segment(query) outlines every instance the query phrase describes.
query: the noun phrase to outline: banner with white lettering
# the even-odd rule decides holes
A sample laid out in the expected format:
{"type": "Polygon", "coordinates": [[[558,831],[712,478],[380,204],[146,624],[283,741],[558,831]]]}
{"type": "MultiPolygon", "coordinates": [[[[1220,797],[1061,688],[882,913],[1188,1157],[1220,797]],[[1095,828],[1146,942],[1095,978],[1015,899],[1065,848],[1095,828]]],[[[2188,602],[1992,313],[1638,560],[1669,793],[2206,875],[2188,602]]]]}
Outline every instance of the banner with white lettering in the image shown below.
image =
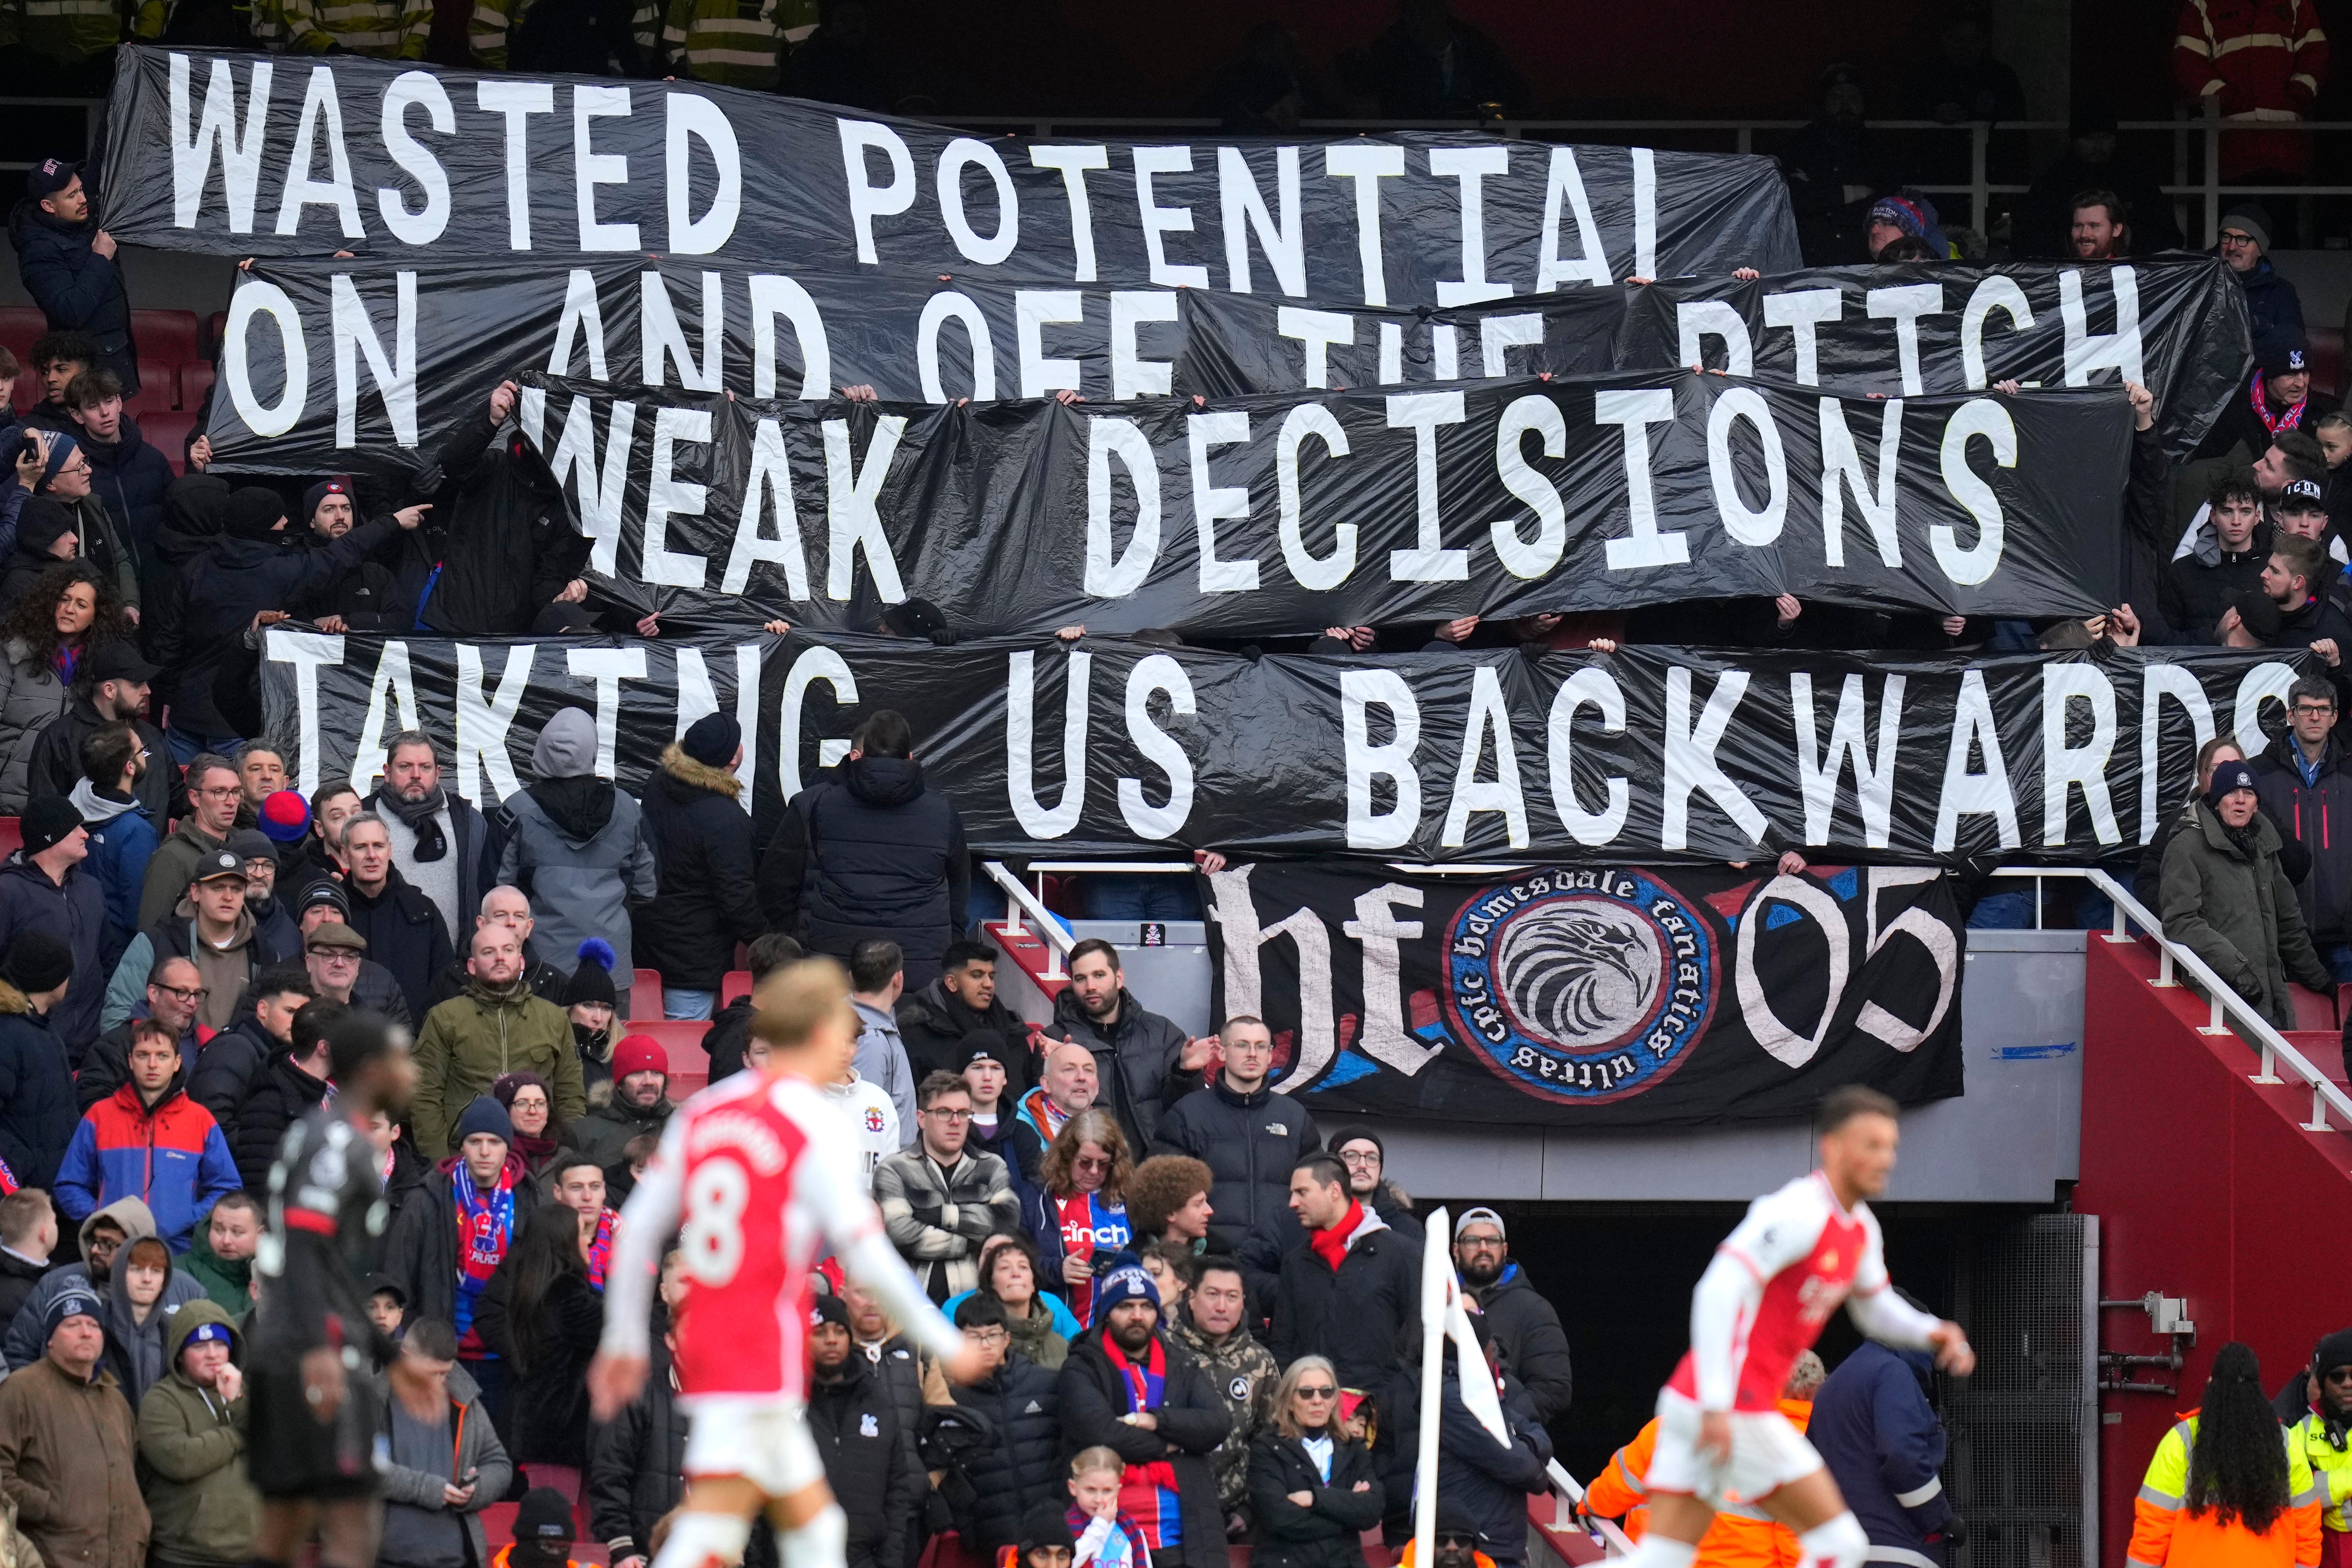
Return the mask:
{"type": "Polygon", "coordinates": [[[1860,1082],[1911,1105],[1961,1094],[1962,921],[1948,878],[1931,868],[1819,865],[1793,876],[1758,868],[1537,865],[1498,874],[1442,877],[1344,860],[1241,864],[1202,879],[1213,969],[1213,1016],[1259,1016],[1276,1037],[1276,1088],[1327,1120],[1351,1114],[1576,1128],[1689,1125],[1808,1118],[1831,1089],[1860,1082]]]}
{"type": "Polygon", "coordinates": [[[1173,390],[1211,396],[1536,373],[1567,375],[1689,364],[1891,398],[1982,391],[2008,380],[2027,389],[2144,384],[2155,395],[2157,423],[2168,453],[2184,461],[2243,383],[2252,355],[2245,298],[2223,263],[2210,257],[2170,256],[2126,263],[1899,266],[1819,268],[1750,280],[1685,279],[1429,310],[1300,306],[1264,297],[1186,293],[1173,390]]]}
{"type": "Polygon", "coordinates": [[[301,789],[348,777],[363,789],[382,766],[384,736],[422,727],[444,746],[458,794],[484,805],[521,787],[535,737],[556,709],[577,704],[596,715],[601,772],[641,791],[663,748],[702,714],[725,710],[742,724],[748,798],[763,839],[803,784],[842,759],[856,724],[883,707],[907,715],[928,777],[958,801],[971,845],[989,855],[1165,855],[1175,847],[1263,857],[1369,852],[1423,862],[1564,859],[1589,866],[1765,862],[1782,850],[1881,864],[2088,863],[2146,842],[2187,795],[2196,747],[2222,732],[2253,755],[2284,720],[2284,692],[2315,655],[2170,647],[1996,657],[1801,654],[1636,647],[1612,655],[1509,653],[1255,658],[1088,637],[1076,643],[977,639],[948,647],[851,636],[681,639],[558,638],[460,641],[323,634],[278,626],[267,632],[261,670],[268,732],[286,742],[301,789]]]}
{"type": "Polygon", "coordinates": [[[1623,277],[1722,276],[1743,265],[1777,272],[1800,265],[1786,188],[1770,157],[1524,142],[1473,133],[1391,133],[1290,142],[1219,138],[1151,142],[994,137],[716,85],[486,73],[341,55],[318,59],[131,45],[119,51],[102,149],[101,225],[124,242],[235,256],[439,253],[727,257],[790,271],[963,273],[1025,283],[1209,288],[1375,304],[1456,304],[1623,277]]]}
{"type": "Polygon", "coordinates": [[[801,626],[871,627],[884,605],[928,599],[960,633],[1167,629],[1197,636],[1314,635],[1325,627],[1790,594],[1830,605],[2019,616],[2088,614],[2115,602],[2131,413],[2115,392],[1846,400],[1789,385],[1672,372],[1571,381],[1527,379],[1417,390],[1100,405],[1038,401],[947,406],[760,401],[527,375],[519,416],[593,542],[591,584],[607,602],[699,629],[782,618],[801,626]]]}
{"type": "Polygon", "coordinates": [[[2117,266],[1943,268],[1925,285],[1916,268],[1822,269],[1760,280],[1611,285],[1426,312],[1318,307],[1198,289],[1034,289],[990,279],[794,274],[613,257],[564,263],[433,257],[393,259],[262,258],[238,276],[208,435],[222,466],[248,472],[404,474],[420,466],[438,436],[478,409],[490,386],[524,368],[601,381],[821,401],[842,385],[870,384],[884,402],[940,404],[1076,393],[1097,404],[1170,395],[1210,399],[1544,374],[1561,377],[1708,364],[1855,395],[1965,395],[2009,379],[2037,387],[2149,385],[2167,447],[2185,456],[2242,384],[2247,341],[2242,295],[2219,260],[2180,256],[2117,266]]]}

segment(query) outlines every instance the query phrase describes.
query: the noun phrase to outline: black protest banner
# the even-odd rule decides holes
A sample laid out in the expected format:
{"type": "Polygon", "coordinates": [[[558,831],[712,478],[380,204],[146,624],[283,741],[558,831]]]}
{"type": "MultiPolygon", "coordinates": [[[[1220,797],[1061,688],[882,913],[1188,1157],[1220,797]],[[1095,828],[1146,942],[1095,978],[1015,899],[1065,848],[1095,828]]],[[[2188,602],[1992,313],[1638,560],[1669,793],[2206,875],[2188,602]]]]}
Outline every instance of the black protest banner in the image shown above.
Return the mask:
{"type": "Polygon", "coordinates": [[[2242,295],[2219,260],[2182,257],[2116,267],[1942,268],[1930,286],[1905,268],[1822,269],[1749,283],[1615,285],[1435,311],[1330,309],[1197,289],[1036,289],[965,274],[952,279],[776,272],[617,257],[556,262],[425,257],[393,259],[264,258],[238,276],[209,436],[223,466],[256,472],[404,474],[499,380],[525,368],[605,382],[821,400],[836,387],[864,384],[896,404],[1043,397],[1066,388],[1097,404],[1170,395],[1210,399],[1532,374],[1567,376],[1677,368],[1696,361],[1853,395],[1969,394],[2006,379],[2051,386],[2149,384],[2167,446],[2185,455],[2236,389],[2247,349],[2242,295]]]}
{"type": "Polygon", "coordinates": [[[1693,364],[1888,398],[1977,392],[2011,379],[2030,388],[2143,384],[2152,390],[2167,450],[2184,459],[2242,384],[2252,352],[2243,292],[2215,258],[2168,257],[2116,264],[1824,268],[1748,280],[1690,279],[1423,310],[1290,305],[1265,297],[1186,292],[1173,391],[1214,396],[1542,373],[1569,375],[1693,364]]]}
{"type": "Polygon", "coordinates": [[[363,788],[382,765],[384,736],[422,727],[452,756],[452,788],[479,805],[514,793],[537,733],[557,707],[578,704],[597,716],[601,772],[641,791],[665,746],[702,713],[725,710],[741,722],[751,806],[763,838],[791,795],[845,754],[856,724],[885,706],[907,715],[929,776],[959,802],[971,845],[993,856],[1166,854],[1173,846],[1261,856],[1378,854],[1432,863],[1564,858],[1589,866],[1757,860],[1783,849],[1885,864],[2084,863],[2146,841],[2188,791],[2196,747],[2219,731],[2258,752],[2298,670],[2283,653],[2160,649],[1996,658],[1804,655],[1644,647],[1601,655],[1238,656],[1089,637],[1074,646],[1008,639],[933,646],[850,636],[684,639],[553,638],[470,641],[317,634],[280,626],[268,631],[261,670],[268,731],[285,741],[301,788],[348,776],[363,788]]]}
{"type": "Polygon", "coordinates": [[[950,129],[724,87],[439,69],[346,55],[313,59],[131,45],[120,49],[103,143],[102,226],[125,242],[233,256],[462,251],[562,259],[600,255],[730,256],[788,270],[890,269],[928,276],[978,268],[1012,282],[1213,288],[1370,303],[1450,304],[1632,276],[1721,275],[1742,264],[1787,270],[1799,259],[1783,181],[1771,158],[1540,144],[1466,133],[1407,133],[1283,142],[1219,138],[1149,143],[974,137],[950,129]]]}
{"type": "Polygon", "coordinates": [[[521,427],[546,455],[593,548],[592,584],[612,603],[695,627],[780,618],[817,626],[870,626],[881,605],[919,596],[961,632],[1146,629],[1227,637],[1317,633],[1327,626],[1792,594],[1827,604],[2026,616],[2090,612],[2115,601],[2130,412],[2116,393],[1871,400],[1670,371],[1664,374],[1235,400],[1205,410],[1170,398],[1105,406],[1024,401],[945,407],[757,401],[525,375],[521,427]]]}
{"type": "Polygon", "coordinates": [[[1796,876],[1727,868],[1538,865],[1491,876],[1413,876],[1377,863],[1245,863],[1204,879],[1215,1016],[1260,1016],[1276,1036],[1277,1088],[1317,1112],[1584,1128],[1684,1125],[1805,1118],[1832,1088],[1863,1082],[1909,1104],[1961,1094],[1961,929],[1953,891],[1942,872],[1918,868],[1824,866],[1796,876]]]}

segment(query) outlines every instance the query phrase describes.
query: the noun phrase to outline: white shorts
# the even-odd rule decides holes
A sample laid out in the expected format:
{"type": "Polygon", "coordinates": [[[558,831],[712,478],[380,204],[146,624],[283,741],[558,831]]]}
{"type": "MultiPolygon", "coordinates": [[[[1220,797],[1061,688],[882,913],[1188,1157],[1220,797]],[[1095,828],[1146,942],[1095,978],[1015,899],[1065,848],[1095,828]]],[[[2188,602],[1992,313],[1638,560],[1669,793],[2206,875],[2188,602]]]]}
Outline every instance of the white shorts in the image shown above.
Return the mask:
{"type": "Polygon", "coordinates": [[[766,1497],[785,1497],[825,1478],[822,1461],[806,1427],[803,1401],[786,1396],[716,1394],[695,1397],[689,1404],[690,1429],[681,1468],[688,1479],[739,1477],[756,1484],[766,1497]]]}
{"type": "Polygon", "coordinates": [[[1644,1482],[1647,1491],[1688,1494],[1718,1508],[1729,1501],[1755,1501],[1801,1478],[1823,1468],[1823,1461],[1802,1434],[1780,1412],[1730,1412],[1731,1447],[1727,1462],[1700,1454],[1697,1445],[1702,1414],[1696,1403],[1670,1390],[1662,1392],[1657,1404],[1658,1435],[1644,1482]]]}

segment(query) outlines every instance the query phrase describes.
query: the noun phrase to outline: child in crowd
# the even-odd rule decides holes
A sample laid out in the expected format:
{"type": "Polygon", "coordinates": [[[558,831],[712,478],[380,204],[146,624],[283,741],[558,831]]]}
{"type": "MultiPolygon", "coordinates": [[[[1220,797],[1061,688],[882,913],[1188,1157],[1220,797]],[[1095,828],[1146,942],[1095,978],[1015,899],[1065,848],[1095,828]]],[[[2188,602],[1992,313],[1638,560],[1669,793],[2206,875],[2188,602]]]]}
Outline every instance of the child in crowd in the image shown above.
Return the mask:
{"type": "Polygon", "coordinates": [[[368,1277],[367,1283],[370,1293],[366,1310],[371,1321],[389,1338],[396,1341],[400,1338],[404,1321],[406,1295],[400,1284],[387,1275],[376,1274],[368,1277]]]}
{"type": "Polygon", "coordinates": [[[1118,1507],[1125,1467],[1120,1456],[1107,1447],[1091,1447],[1073,1458],[1068,1486],[1073,1501],[1065,1520],[1076,1538],[1073,1568],[1100,1563],[1101,1568],[1150,1568],[1150,1556],[1139,1526],[1118,1507]]]}

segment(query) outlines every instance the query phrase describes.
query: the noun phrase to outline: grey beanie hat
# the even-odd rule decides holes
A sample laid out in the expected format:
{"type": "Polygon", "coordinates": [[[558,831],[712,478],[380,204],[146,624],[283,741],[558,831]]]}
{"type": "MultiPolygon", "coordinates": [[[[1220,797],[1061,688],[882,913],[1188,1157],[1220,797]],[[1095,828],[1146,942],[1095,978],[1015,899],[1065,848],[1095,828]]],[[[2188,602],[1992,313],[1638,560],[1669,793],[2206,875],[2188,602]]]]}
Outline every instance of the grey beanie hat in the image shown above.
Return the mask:
{"type": "Polygon", "coordinates": [[[596,722],[592,715],[578,707],[565,707],[552,715],[542,730],[532,752],[532,766],[541,780],[584,776],[594,772],[597,755],[596,722]]]}

